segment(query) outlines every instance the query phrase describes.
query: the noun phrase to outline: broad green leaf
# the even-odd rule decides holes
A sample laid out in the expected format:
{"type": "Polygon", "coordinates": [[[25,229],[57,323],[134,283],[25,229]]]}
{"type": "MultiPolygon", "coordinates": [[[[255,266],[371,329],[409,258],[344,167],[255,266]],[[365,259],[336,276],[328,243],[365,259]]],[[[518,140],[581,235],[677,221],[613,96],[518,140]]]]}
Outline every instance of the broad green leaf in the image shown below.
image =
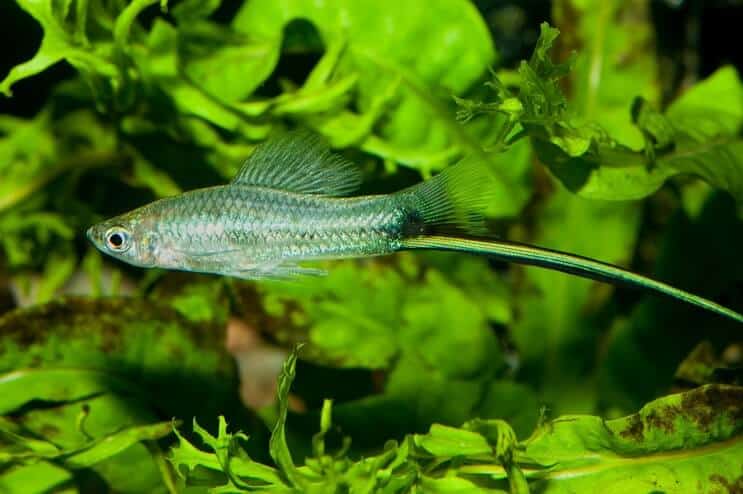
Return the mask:
{"type": "MultiPolygon", "coordinates": [[[[14,414],[14,420],[37,437],[45,437],[64,448],[57,456],[68,468],[92,468],[101,479],[121,492],[159,492],[172,482],[156,447],[138,444],[170,433],[171,424],[150,425],[161,418],[202,416],[206,422],[218,410],[231,411],[238,424],[245,414],[237,400],[234,367],[224,352],[218,330],[225,321],[216,309],[214,319],[201,319],[197,325],[188,322],[167,306],[140,300],[108,298],[99,300],[71,299],[9,313],[0,319],[0,336],[3,342],[0,352],[0,369],[7,372],[0,377],[1,414],[14,414]],[[131,468],[140,473],[131,477],[131,468]]],[[[162,290],[159,300],[168,301],[168,293],[162,290]]]]}
{"type": "Polygon", "coordinates": [[[170,422],[128,428],[93,441],[80,450],[63,453],[58,456],[74,468],[93,466],[103,460],[120,453],[138,442],[145,440],[154,440],[164,437],[172,432],[172,426],[170,422]]]}
{"type": "MultiPolygon", "coordinates": [[[[708,492],[735,484],[740,475],[740,459],[743,448],[740,417],[743,389],[737,386],[707,385],[685,393],[667,396],[648,403],[638,413],[608,421],[599,417],[583,415],[571,415],[560,417],[541,426],[515,449],[515,462],[520,465],[532,491],[549,493],[604,492],[645,492],[650,481],[653,489],[667,493],[708,492]]],[[[504,479],[506,475],[503,467],[476,458],[457,469],[458,474],[464,476],[485,476],[495,479],[504,479]]]]}
{"type": "MultiPolygon", "coordinates": [[[[61,368],[63,369],[24,369],[8,372],[0,375],[0,388],[3,393],[3,400],[0,404],[0,413],[7,414],[34,400],[57,402],[75,401],[91,397],[97,394],[111,390],[124,391],[132,388],[131,383],[95,370],[87,369],[61,368]]],[[[12,352],[12,347],[7,349],[12,352]]]]}
{"type": "Polygon", "coordinates": [[[459,477],[451,477],[435,478],[427,476],[423,476],[420,480],[420,487],[423,492],[435,494],[504,494],[508,491],[502,490],[496,490],[480,486],[476,483],[470,480],[459,477]]]}
{"type": "Polygon", "coordinates": [[[723,66],[707,78],[697,83],[669,106],[666,116],[680,128],[687,128],[698,129],[700,136],[712,136],[720,134],[737,134],[743,123],[743,85],[736,70],[733,66],[723,66]]]}
{"type": "Polygon", "coordinates": [[[542,465],[551,465],[546,471],[533,473],[540,479],[532,483],[532,488],[547,493],[580,492],[633,492],[647,489],[648,479],[652,479],[653,489],[661,492],[678,493],[702,490],[711,491],[725,485],[734,485],[740,475],[740,459],[743,452],[740,415],[743,398],[743,390],[738,386],[708,385],[682,394],[671,395],[651,402],[637,413],[624,418],[606,421],[596,417],[569,416],[557,419],[539,430],[523,444],[523,457],[542,465]]]}
{"type": "Polygon", "coordinates": [[[4,343],[4,351],[0,356],[0,369],[5,370],[35,367],[50,371],[55,368],[73,368],[109,373],[114,382],[120,379],[133,381],[147,390],[170,415],[190,419],[180,414],[186,409],[177,409],[186,405],[205,408],[196,414],[205,413],[207,409],[218,410],[235,398],[230,384],[234,378],[234,369],[222,346],[222,336],[218,330],[225,321],[214,320],[196,325],[190,323],[166,306],[137,299],[113,298],[94,300],[75,298],[9,313],[0,319],[0,330],[4,343]],[[208,392],[199,386],[186,386],[188,382],[210,382],[209,396],[221,396],[228,401],[221,404],[201,402],[197,397],[208,392]],[[193,394],[190,400],[184,392],[189,389],[193,394]]]}
{"type": "MultiPolygon", "coordinates": [[[[390,2],[350,2],[343,0],[335,0],[330,4],[321,4],[312,0],[301,0],[280,4],[260,0],[246,3],[236,16],[233,25],[237,30],[274,43],[278,50],[282,37],[282,30],[291,20],[303,18],[313,23],[327,48],[343,42],[348,45],[338,70],[357,71],[364,75],[359,97],[361,105],[368,104],[373,93],[393,79],[402,78],[412,88],[423,90],[429,85],[444,87],[458,95],[472,85],[494,59],[495,54],[485,26],[478,13],[469,2],[457,0],[437,0],[423,9],[417,4],[394,4],[390,2]],[[370,75],[375,75],[383,80],[374,80],[370,75]]],[[[406,105],[430,112],[430,103],[420,101],[421,95],[406,93],[401,107],[406,105]]],[[[419,143],[424,126],[407,139],[419,143]]],[[[405,132],[411,134],[408,121],[405,132]]],[[[392,119],[391,127],[398,125],[392,119]]]]}
{"type": "Polygon", "coordinates": [[[196,84],[211,96],[221,101],[231,103],[243,100],[253,92],[272,72],[277,62],[280,53],[273,41],[258,40],[252,39],[252,33],[231,32],[222,25],[201,20],[190,20],[178,25],[178,60],[186,78],[196,84]]]}

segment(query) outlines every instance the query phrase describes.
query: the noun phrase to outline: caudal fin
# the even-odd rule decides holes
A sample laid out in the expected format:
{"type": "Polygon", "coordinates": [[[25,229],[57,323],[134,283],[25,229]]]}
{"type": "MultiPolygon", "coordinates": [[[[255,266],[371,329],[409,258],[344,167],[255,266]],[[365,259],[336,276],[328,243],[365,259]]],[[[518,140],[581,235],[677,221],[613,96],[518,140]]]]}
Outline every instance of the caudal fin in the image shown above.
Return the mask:
{"type": "Polygon", "coordinates": [[[487,232],[484,220],[483,213],[492,199],[492,194],[495,189],[491,173],[482,162],[472,159],[466,159],[450,167],[428,180],[400,192],[401,197],[411,211],[418,216],[420,230],[413,232],[418,235],[444,232],[453,230],[474,234],[483,234],[487,232]]]}
{"type": "Polygon", "coordinates": [[[603,262],[570,254],[537,247],[494,239],[478,239],[452,234],[456,231],[479,235],[487,232],[482,214],[497,189],[492,183],[492,176],[486,166],[475,160],[466,160],[444,170],[432,179],[398,193],[410,215],[410,228],[403,233],[402,248],[449,250],[485,254],[507,261],[542,267],[600,281],[631,286],[657,292],[743,323],[743,315],[714,302],[669,285],[603,262]]]}

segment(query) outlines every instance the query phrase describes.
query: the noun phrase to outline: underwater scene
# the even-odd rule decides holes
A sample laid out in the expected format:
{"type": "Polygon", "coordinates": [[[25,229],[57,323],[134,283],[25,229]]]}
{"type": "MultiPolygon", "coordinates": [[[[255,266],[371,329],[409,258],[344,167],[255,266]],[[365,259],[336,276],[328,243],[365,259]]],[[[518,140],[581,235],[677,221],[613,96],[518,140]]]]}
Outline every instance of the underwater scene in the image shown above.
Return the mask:
{"type": "Polygon", "coordinates": [[[743,2],[726,0],[0,0],[0,350],[0,494],[93,493],[447,494],[743,493],[743,52],[735,38],[743,20],[743,2]]]}

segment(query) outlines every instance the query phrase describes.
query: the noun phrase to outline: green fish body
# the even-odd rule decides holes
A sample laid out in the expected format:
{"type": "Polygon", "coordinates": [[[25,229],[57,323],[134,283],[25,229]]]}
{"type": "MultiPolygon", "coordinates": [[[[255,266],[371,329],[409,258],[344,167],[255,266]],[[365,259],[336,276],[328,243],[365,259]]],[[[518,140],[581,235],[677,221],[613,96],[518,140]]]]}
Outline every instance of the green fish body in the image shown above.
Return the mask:
{"type": "Polygon", "coordinates": [[[187,192],[178,196],[162,199],[91,227],[86,235],[103,252],[133,265],[219,274],[247,279],[284,278],[302,274],[318,274],[322,271],[301,266],[302,261],[378,256],[406,249],[452,250],[489,255],[508,261],[540,266],[597,280],[643,288],[664,294],[741,322],[743,315],[698,296],[609,264],[561,252],[494,239],[474,238],[485,231],[480,213],[489,201],[488,171],[476,162],[465,161],[416,186],[391,194],[344,198],[360,184],[360,172],[354,165],[331,153],[312,135],[290,133],[268,141],[257,148],[230,184],[187,192]],[[468,234],[454,236],[446,233],[454,229],[468,234]]]}
{"type": "Polygon", "coordinates": [[[196,190],[150,204],[112,222],[113,233],[120,227],[126,228],[126,235],[142,240],[117,256],[135,265],[220,274],[244,278],[283,277],[288,274],[310,272],[296,265],[300,261],[370,256],[390,253],[400,249],[402,209],[394,198],[385,196],[352,198],[337,198],[296,193],[258,187],[235,184],[196,190]]]}

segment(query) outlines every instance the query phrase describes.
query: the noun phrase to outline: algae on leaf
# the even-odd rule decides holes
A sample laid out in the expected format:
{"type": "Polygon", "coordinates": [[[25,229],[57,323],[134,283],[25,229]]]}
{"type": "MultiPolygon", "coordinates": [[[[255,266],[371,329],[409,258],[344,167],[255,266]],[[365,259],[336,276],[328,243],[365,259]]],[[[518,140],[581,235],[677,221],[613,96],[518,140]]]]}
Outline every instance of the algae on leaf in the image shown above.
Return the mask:
{"type": "Polygon", "coordinates": [[[537,430],[533,436],[522,444],[524,449],[517,454],[525,461],[547,466],[543,471],[526,472],[527,477],[537,478],[531,487],[543,493],[592,492],[624,492],[643,491],[650,481],[657,491],[671,493],[692,492],[701,489],[709,492],[739,483],[742,476],[740,460],[743,454],[743,419],[743,389],[735,386],[707,385],[688,392],[660,398],[646,405],[637,413],[624,418],[605,421],[598,417],[568,416],[556,419],[537,430]]]}

